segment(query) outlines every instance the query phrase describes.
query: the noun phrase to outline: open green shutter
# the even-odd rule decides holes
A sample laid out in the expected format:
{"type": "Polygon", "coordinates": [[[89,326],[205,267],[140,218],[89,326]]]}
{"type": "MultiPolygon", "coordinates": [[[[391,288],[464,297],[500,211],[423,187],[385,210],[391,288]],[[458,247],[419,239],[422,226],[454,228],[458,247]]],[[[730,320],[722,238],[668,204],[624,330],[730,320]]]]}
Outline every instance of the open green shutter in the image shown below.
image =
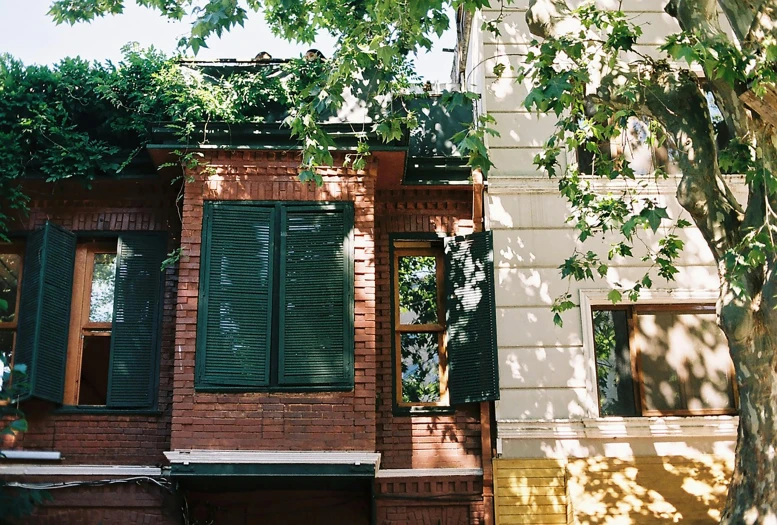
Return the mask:
{"type": "Polygon", "coordinates": [[[53,224],[47,222],[45,226],[28,237],[24,262],[18,329],[14,362],[27,365],[27,386],[25,396],[30,395],[58,403],[62,402],[64,387],[72,288],[76,243],[75,235],[53,224]]]}
{"type": "Polygon", "coordinates": [[[309,207],[288,207],[283,210],[281,233],[279,368],[278,379],[280,385],[303,385],[350,386],[353,382],[353,277],[351,232],[352,208],[328,209],[317,209],[309,207]]]}
{"type": "Polygon", "coordinates": [[[200,282],[197,349],[197,387],[260,387],[269,385],[270,371],[270,349],[271,345],[274,209],[269,207],[249,206],[219,202],[206,204],[204,222],[200,282]]]}
{"type": "Polygon", "coordinates": [[[451,404],[499,399],[499,390],[494,293],[493,244],[491,231],[460,237],[445,239],[447,303],[446,307],[447,345],[449,372],[448,387],[451,404]]]}
{"type": "Polygon", "coordinates": [[[165,255],[165,237],[160,234],[137,233],[133,234],[122,234],[119,238],[117,255],[108,393],[107,406],[126,408],[132,407],[141,408],[154,406],[159,366],[160,329],[162,272],[161,265],[165,255]]]}

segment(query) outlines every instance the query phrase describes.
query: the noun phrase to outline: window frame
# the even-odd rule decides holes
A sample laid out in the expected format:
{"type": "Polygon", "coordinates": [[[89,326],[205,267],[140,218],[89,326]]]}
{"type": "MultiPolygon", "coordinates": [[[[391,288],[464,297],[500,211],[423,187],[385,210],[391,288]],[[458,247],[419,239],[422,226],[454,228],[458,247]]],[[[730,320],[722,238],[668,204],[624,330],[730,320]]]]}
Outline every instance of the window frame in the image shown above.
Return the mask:
{"type": "MultiPolygon", "coordinates": [[[[662,313],[690,314],[697,313],[714,313],[718,290],[659,290],[641,294],[637,302],[625,301],[615,305],[606,297],[610,290],[580,290],[580,306],[583,323],[584,351],[589,367],[588,391],[592,402],[589,408],[589,417],[602,418],[624,418],[734,416],[738,414],[738,393],[733,364],[728,375],[735,407],[719,409],[715,408],[666,410],[653,410],[645,408],[645,393],[639,348],[637,344],[638,326],[637,318],[639,314],[662,313]],[[594,342],[593,314],[595,310],[618,310],[627,312],[630,365],[637,416],[601,416],[598,383],[598,375],[594,342]]],[[[682,399],[686,399],[686,382],[682,381],[680,385],[682,399]]]]}
{"type": "MultiPolygon", "coordinates": [[[[112,337],[113,322],[109,323],[104,322],[100,323],[89,321],[94,260],[96,254],[114,254],[118,257],[118,248],[119,240],[117,236],[114,243],[103,239],[78,242],[76,246],[75,263],[73,285],[71,295],[71,313],[68,337],[68,348],[66,361],[65,382],[62,405],[75,408],[109,408],[106,400],[106,405],[79,405],[80,383],[85,336],[105,336],[112,337]]],[[[116,306],[114,301],[114,311],[116,306]]]]}
{"type": "MultiPolygon", "coordinates": [[[[19,313],[21,298],[21,291],[23,276],[25,253],[26,246],[24,242],[11,242],[9,243],[0,243],[0,254],[15,254],[19,256],[20,260],[17,279],[17,290],[15,307],[14,312],[14,321],[10,322],[4,322],[0,321],[0,331],[12,331],[13,335],[10,356],[10,361],[6,364],[13,370],[15,359],[15,351],[19,319],[19,313]]],[[[12,383],[12,376],[9,376],[8,385],[3,384],[4,389],[9,388],[12,383]]],[[[3,374],[2,370],[0,370],[0,374],[3,374]]],[[[1,404],[8,404],[6,402],[1,404]]]]}
{"type": "Polygon", "coordinates": [[[354,303],[355,299],[354,208],[352,201],[264,201],[211,199],[203,202],[202,237],[198,275],[198,299],[195,352],[195,375],[194,384],[195,392],[276,393],[340,392],[353,391],[355,384],[355,322],[354,303]],[[207,343],[203,307],[207,303],[210,287],[202,285],[206,259],[211,249],[211,224],[209,211],[220,205],[239,206],[255,206],[273,208],[276,214],[270,223],[274,231],[270,247],[270,266],[272,287],[270,291],[271,304],[279,306],[280,290],[282,259],[281,247],[282,225],[281,214],[293,209],[322,212],[337,212],[343,215],[344,229],[348,232],[343,241],[344,271],[344,330],[347,336],[344,342],[348,353],[346,361],[347,375],[345,381],[339,383],[282,385],[279,378],[280,357],[282,352],[279,341],[279,334],[281,329],[279,312],[275,312],[269,321],[271,342],[269,352],[270,367],[268,385],[229,385],[213,383],[202,377],[207,343]]]}
{"type": "Polygon", "coordinates": [[[417,233],[413,234],[390,234],[389,242],[391,325],[392,375],[392,411],[394,415],[403,416],[425,414],[451,414],[456,409],[450,403],[448,384],[448,370],[446,308],[446,277],[445,268],[444,237],[434,234],[417,233]],[[436,402],[426,402],[410,403],[402,401],[401,352],[400,338],[403,333],[439,333],[438,339],[439,343],[438,351],[440,386],[440,400],[436,402]],[[435,256],[436,261],[438,324],[402,325],[399,320],[399,260],[400,256],[435,256]]]}
{"type": "Polygon", "coordinates": [[[448,368],[446,346],[447,339],[445,317],[445,269],[443,248],[441,243],[436,247],[432,242],[414,241],[395,241],[393,256],[392,296],[393,310],[392,325],[394,348],[394,358],[395,384],[399,385],[394,394],[396,405],[401,408],[450,406],[447,385],[447,374],[448,368]],[[437,345],[439,388],[439,402],[406,402],[402,400],[403,386],[401,368],[401,335],[409,333],[432,333],[437,334],[437,345]],[[399,276],[399,261],[400,257],[435,257],[435,265],[437,296],[437,323],[417,324],[402,324],[400,319],[399,276]]]}

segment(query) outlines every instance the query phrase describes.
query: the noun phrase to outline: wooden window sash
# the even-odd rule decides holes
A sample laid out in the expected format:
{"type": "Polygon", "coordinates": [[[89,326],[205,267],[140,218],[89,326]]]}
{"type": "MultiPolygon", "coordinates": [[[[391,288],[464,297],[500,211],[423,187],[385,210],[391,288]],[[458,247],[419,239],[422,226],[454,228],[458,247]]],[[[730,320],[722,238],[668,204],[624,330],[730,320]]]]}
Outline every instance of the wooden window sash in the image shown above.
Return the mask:
{"type": "MultiPolygon", "coordinates": [[[[636,339],[639,332],[639,324],[638,319],[639,315],[647,315],[660,313],[687,314],[714,313],[715,309],[714,305],[700,303],[692,304],[630,305],[631,314],[629,320],[633,331],[629,338],[632,359],[636,358],[639,396],[637,397],[639,405],[636,410],[646,417],[657,416],[694,416],[717,415],[736,415],[738,411],[736,405],[737,396],[734,388],[735,382],[733,372],[733,362],[731,366],[731,370],[727,376],[730,391],[729,395],[734,401],[734,407],[728,408],[711,408],[689,409],[688,404],[690,385],[688,379],[678,375],[680,384],[679,389],[680,402],[681,408],[670,410],[660,410],[647,408],[643,371],[641,367],[641,349],[637,348],[636,339]]],[[[632,361],[632,370],[636,362],[632,361]]]]}
{"type": "Polygon", "coordinates": [[[66,362],[66,374],[63,401],[64,405],[78,405],[79,401],[80,382],[83,354],[83,345],[85,337],[97,336],[104,337],[111,335],[112,323],[98,322],[90,322],[89,317],[91,302],[91,293],[95,254],[102,253],[115,254],[117,250],[117,243],[102,242],[79,244],[76,250],[75,267],[71,308],[71,317],[68,341],[68,354],[66,362]]]}
{"type": "Polygon", "coordinates": [[[444,259],[442,247],[435,247],[432,242],[400,241],[394,241],[392,288],[394,319],[393,329],[395,354],[394,358],[395,380],[395,402],[398,407],[406,408],[415,407],[449,407],[449,398],[447,384],[448,377],[447,356],[447,335],[445,329],[445,276],[444,259]],[[402,397],[403,389],[401,366],[401,335],[412,333],[438,333],[438,374],[440,385],[440,400],[435,402],[405,402],[402,397]],[[400,320],[399,275],[399,263],[400,257],[434,257],[436,268],[437,308],[438,322],[434,324],[402,324],[400,320]]]}
{"type": "MultiPolygon", "coordinates": [[[[14,254],[19,255],[20,259],[17,280],[17,291],[14,314],[14,320],[9,322],[0,322],[0,331],[12,331],[12,337],[10,359],[8,365],[12,371],[15,363],[15,349],[16,345],[20,303],[21,299],[21,288],[23,276],[24,258],[24,245],[20,244],[4,244],[0,246],[0,254],[14,254]]],[[[11,387],[13,383],[13,374],[11,374],[3,388],[7,389],[11,387]]],[[[9,404],[10,400],[0,401],[0,406],[5,406],[9,404]]]]}
{"type": "Polygon", "coordinates": [[[21,298],[21,287],[23,275],[24,255],[24,246],[17,244],[12,244],[8,245],[0,245],[0,254],[12,254],[19,255],[20,259],[17,281],[17,289],[16,302],[14,308],[14,321],[6,322],[0,322],[0,330],[12,330],[15,332],[18,326],[19,307],[21,298]]]}
{"type": "Polygon", "coordinates": [[[685,314],[715,313],[715,306],[704,303],[692,303],[688,304],[651,304],[617,305],[601,307],[594,307],[593,310],[627,310],[629,348],[636,412],[644,417],[663,416],[696,416],[719,415],[736,415],[738,411],[737,406],[738,395],[733,364],[727,377],[732,398],[735,406],[730,408],[714,408],[688,409],[687,404],[689,393],[689,384],[687,379],[680,377],[680,401],[682,408],[671,410],[656,410],[647,408],[644,376],[641,364],[641,352],[637,344],[637,338],[639,334],[639,325],[638,318],[640,314],[653,314],[662,313],[685,314]]]}

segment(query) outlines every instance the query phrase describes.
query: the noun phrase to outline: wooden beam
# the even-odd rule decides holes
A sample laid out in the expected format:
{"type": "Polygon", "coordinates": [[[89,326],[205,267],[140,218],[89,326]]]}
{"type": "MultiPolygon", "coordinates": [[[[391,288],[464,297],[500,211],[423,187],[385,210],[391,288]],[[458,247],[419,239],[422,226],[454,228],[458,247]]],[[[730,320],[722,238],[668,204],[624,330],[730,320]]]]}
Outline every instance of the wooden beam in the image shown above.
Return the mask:
{"type": "Polygon", "coordinates": [[[739,98],[750,109],[759,115],[767,123],[777,128],[777,87],[774,83],[765,85],[765,92],[762,98],[757,96],[755,92],[751,89],[741,94],[739,98]]]}

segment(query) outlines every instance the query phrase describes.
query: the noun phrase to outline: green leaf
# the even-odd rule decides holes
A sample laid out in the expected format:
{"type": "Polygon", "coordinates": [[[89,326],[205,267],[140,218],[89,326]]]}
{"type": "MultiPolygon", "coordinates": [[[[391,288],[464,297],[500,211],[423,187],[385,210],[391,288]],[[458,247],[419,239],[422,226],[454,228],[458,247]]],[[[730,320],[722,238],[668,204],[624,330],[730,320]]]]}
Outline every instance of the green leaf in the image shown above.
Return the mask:
{"type": "Polygon", "coordinates": [[[622,293],[618,290],[617,289],[613,289],[608,293],[607,298],[614,304],[616,304],[621,301],[622,297],[622,293]]]}
{"type": "Polygon", "coordinates": [[[661,219],[669,219],[669,215],[668,215],[665,207],[651,207],[643,209],[640,213],[640,216],[646,220],[649,226],[654,233],[656,233],[661,224],[661,219]]]}

